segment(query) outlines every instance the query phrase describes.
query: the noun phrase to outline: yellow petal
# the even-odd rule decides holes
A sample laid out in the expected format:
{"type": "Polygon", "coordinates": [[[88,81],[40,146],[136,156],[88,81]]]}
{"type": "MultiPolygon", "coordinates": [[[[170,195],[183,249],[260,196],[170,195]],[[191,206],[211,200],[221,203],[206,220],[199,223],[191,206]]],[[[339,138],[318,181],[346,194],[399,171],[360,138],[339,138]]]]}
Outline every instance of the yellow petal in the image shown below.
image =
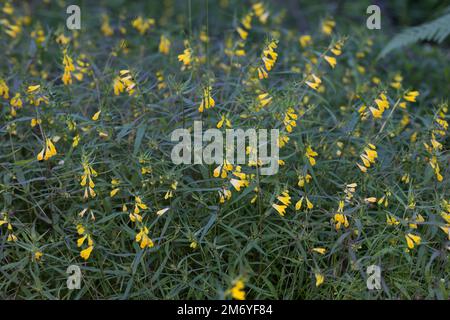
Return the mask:
{"type": "Polygon", "coordinates": [[[97,111],[92,117],[92,120],[95,121],[97,121],[98,120],[101,113],[101,110],[97,111]]]}

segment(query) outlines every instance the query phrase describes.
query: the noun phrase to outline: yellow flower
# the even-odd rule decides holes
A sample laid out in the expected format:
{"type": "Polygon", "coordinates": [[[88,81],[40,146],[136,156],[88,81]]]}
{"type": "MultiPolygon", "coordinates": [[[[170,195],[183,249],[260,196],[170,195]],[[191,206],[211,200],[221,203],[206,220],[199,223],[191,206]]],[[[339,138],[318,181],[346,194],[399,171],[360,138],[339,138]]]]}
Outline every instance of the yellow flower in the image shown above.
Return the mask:
{"type": "Polygon", "coordinates": [[[252,17],[252,13],[251,12],[247,14],[241,19],[241,21],[242,25],[248,30],[252,29],[251,28],[252,17]]]}
{"type": "Polygon", "coordinates": [[[332,33],[333,29],[335,26],[335,21],[334,21],[330,19],[326,19],[322,24],[322,32],[327,35],[330,35],[332,33]]]}
{"type": "Polygon", "coordinates": [[[65,36],[62,32],[61,34],[59,34],[56,38],[56,42],[59,44],[63,45],[67,45],[70,41],[71,40],[70,38],[65,36]]]}
{"type": "Polygon", "coordinates": [[[84,259],[84,260],[88,260],[92,251],[94,247],[95,246],[89,246],[89,247],[85,249],[80,252],[80,257],[84,259]]]}
{"type": "Polygon", "coordinates": [[[314,151],[310,145],[309,144],[306,148],[306,156],[308,159],[312,167],[313,166],[316,164],[316,161],[314,157],[317,157],[318,155],[318,153],[314,151]]]}
{"type": "Polygon", "coordinates": [[[113,83],[114,93],[115,95],[119,95],[121,93],[126,90],[130,96],[134,94],[136,85],[131,74],[130,70],[120,70],[119,72],[119,76],[114,79],[113,83]]]}
{"type": "Polygon", "coordinates": [[[198,111],[202,113],[205,110],[203,109],[208,109],[215,106],[215,101],[211,96],[211,87],[205,87],[203,90],[203,97],[199,108],[198,111]]]}
{"type": "Polygon", "coordinates": [[[259,103],[261,107],[265,107],[267,105],[271,103],[272,99],[272,97],[268,94],[270,93],[261,93],[263,94],[259,94],[258,97],[259,103]]]}
{"type": "Polygon", "coordinates": [[[239,26],[236,30],[241,38],[242,40],[246,40],[248,36],[248,32],[244,29],[240,27],[239,26]]]}
{"type": "Polygon", "coordinates": [[[356,163],[356,164],[360,170],[364,173],[368,172],[367,171],[367,168],[366,167],[361,165],[358,163],[356,163]]]}
{"type": "Polygon", "coordinates": [[[161,70],[156,72],[156,77],[158,82],[157,83],[158,90],[161,90],[167,87],[166,83],[164,81],[164,76],[161,70]]]}
{"type": "Polygon", "coordinates": [[[141,16],[140,16],[135,19],[131,23],[134,28],[139,31],[140,34],[142,35],[151,27],[155,25],[155,20],[151,18],[146,18],[146,19],[141,16]]]}
{"type": "Polygon", "coordinates": [[[343,226],[346,228],[348,228],[349,224],[347,217],[342,213],[337,213],[334,215],[335,229],[338,230],[343,226]]]}
{"type": "Polygon", "coordinates": [[[395,216],[391,215],[392,214],[387,214],[386,217],[386,223],[391,226],[394,226],[399,224],[400,223],[395,216]]]}
{"type": "Polygon", "coordinates": [[[360,155],[360,157],[363,162],[364,166],[363,166],[358,163],[357,164],[360,169],[362,172],[366,172],[367,168],[371,167],[371,164],[374,164],[378,156],[378,154],[376,150],[376,146],[370,143],[369,143],[367,147],[364,148],[364,153],[360,155]]]}
{"type": "Polygon", "coordinates": [[[262,67],[258,67],[257,72],[258,70],[258,77],[260,80],[268,78],[268,74],[264,68],[262,67]]]}
{"type": "Polygon", "coordinates": [[[101,110],[97,111],[92,117],[92,120],[95,121],[97,121],[98,120],[101,113],[101,110]]]}
{"type": "Polygon", "coordinates": [[[142,222],[142,216],[136,213],[130,213],[129,216],[131,222],[134,222],[139,221],[137,222],[142,222]]]}
{"type": "Polygon", "coordinates": [[[225,201],[230,199],[232,195],[231,191],[227,189],[223,188],[222,189],[218,191],[219,195],[219,201],[220,203],[224,203],[225,201]]]}
{"type": "Polygon", "coordinates": [[[361,74],[365,74],[366,70],[363,66],[358,65],[357,68],[358,72],[361,74]]]}
{"type": "Polygon", "coordinates": [[[104,36],[109,37],[113,35],[114,33],[114,31],[109,23],[109,17],[105,14],[103,14],[102,17],[102,24],[100,29],[102,32],[104,36]]]}
{"type": "Polygon", "coordinates": [[[318,90],[319,85],[322,83],[321,79],[314,74],[311,74],[312,79],[313,77],[314,82],[309,81],[305,81],[306,84],[310,87],[315,90],[318,90]]]}
{"type": "Polygon", "coordinates": [[[449,223],[450,225],[450,213],[447,213],[443,212],[442,211],[441,216],[446,222],[447,223],[449,223]]]}
{"type": "Polygon", "coordinates": [[[14,9],[12,5],[8,2],[6,2],[2,10],[5,14],[10,15],[12,15],[14,13],[14,9]]]}
{"type": "Polygon", "coordinates": [[[37,92],[35,91],[39,91],[40,87],[40,85],[32,85],[28,87],[27,90],[27,94],[31,94],[37,92]]]}
{"type": "Polygon", "coordinates": [[[118,95],[124,91],[125,87],[123,83],[121,82],[119,77],[116,77],[114,80],[113,84],[114,92],[115,95],[118,95]]]}
{"type": "Polygon", "coordinates": [[[312,202],[309,201],[308,197],[305,197],[307,205],[307,207],[309,210],[313,209],[314,205],[313,206],[312,202]]]}
{"type": "Polygon", "coordinates": [[[383,112],[382,110],[371,107],[369,107],[370,110],[374,118],[382,118],[383,112]]]}
{"type": "Polygon", "coordinates": [[[338,56],[342,54],[342,44],[343,42],[341,41],[339,42],[337,42],[334,46],[334,47],[329,50],[336,56],[338,56]]]}
{"type": "Polygon", "coordinates": [[[79,224],[75,227],[77,228],[77,233],[80,235],[84,234],[85,230],[86,229],[82,226],[84,225],[79,224]]]}
{"type": "Polygon", "coordinates": [[[166,208],[162,209],[156,212],[156,215],[161,216],[166,212],[170,209],[169,208],[166,208]]]}
{"type": "Polygon", "coordinates": [[[424,217],[420,214],[418,214],[414,222],[410,223],[409,222],[409,227],[412,229],[417,229],[417,223],[423,223],[425,221],[424,217]]]}
{"type": "Polygon", "coordinates": [[[325,278],[323,274],[319,273],[315,273],[316,284],[315,282],[316,287],[318,287],[322,284],[323,284],[325,278]]]}
{"type": "Polygon", "coordinates": [[[434,171],[435,174],[438,181],[441,182],[443,181],[443,177],[440,173],[440,167],[438,162],[437,159],[436,155],[433,155],[429,161],[430,166],[431,166],[434,171]]]}
{"type": "Polygon", "coordinates": [[[241,280],[237,280],[231,289],[227,291],[230,295],[231,293],[232,298],[238,300],[245,300],[245,297],[246,295],[244,290],[245,286],[244,282],[241,280]]]}
{"type": "Polygon", "coordinates": [[[226,160],[224,160],[224,163],[215,168],[214,173],[213,171],[213,176],[217,178],[220,176],[222,178],[226,178],[227,176],[227,172],[233,170],[233,165],[232,165],[226,160]]]}
{"type": "Polygon", "coordinates": [[[329,64],[332,68],[336,68],[335,67],[337,63],[336,58],[328,56],[325,55],[324,58],[329,64]]]}
{"type": "Polygon", "coordinates": [[[75,148],[79,143],[80,139],[80,135],[78,134],[73,138],[72,147],[75,148]]]}
{"type": "Polygon", "coordinates": [[[230,182],[236,190],[237,191],[239,192],[243,186],[247,186],[248,185],[248,181],[246,180],[240,180],[232,178],[230,181],[230,182]]]}
{"type": "Polygon", "coordinates": [[[19,108],[21,108],[23,104],[22,102],[20,93],[16,93],[14,97],[10,100],[10,104],[14,107],[19,108]]]}
{"type": "Polygon", "coordinates": [[[230,121],[224,114],[223,116],[222,114],[221,119],[217,124],[216,126],[219,130],[223,125],[225,122],[226,126],[226,127],[231,128],[232,126],[230,121]]]}
{"type": "Polygon", "coordinates": [[[307,176],[299,176],[298,178],[299,182],[298,180],[298,186],[300,187],[304,187],[305,185],[305,183],[309,183],[311,181],[312,177],[311,175],[307,174],[305,175],[307,176]]]}
{"type": "Polygon", "coordinates": [[[161,35],[160,39],[159,48],[159,52],[165,55],[168,55],[170,51],[171,42],[170,41],[165,35],[161,35]]]}
{"type": "Polygon", "coordinates": [[[372,76],[372,82],[377,85],[381,83],[381,79],[378,77],[374,76],[373,78],[372,76]]]}
{"type": "Polygon", "coordinates": [[[43,255],[43,253],[39,251],[35,251],[37,252],[34,252],[34,257],[36,261],[40,261],[40,260],[43,255]]]}
{"type": "Polygon", "coordinates": [[[187,67],[188,66],[190,66],[192,59],[192,49],[188,47],[186,47],[183,52],[183,53],[178,55],[178,60],[184,63],[182,64],[187,67]]]}
{"type": "Polygon", "coordinates": [[[153,242],[148,236],[149,231],[148,231],[147,227],[143,227],[145,228],[140,228],[140,232],[136,235],[135,240],[136,242],[140,243],[140,248],[143,249],[147,247],[151,248],[152,246],[153,248],[154,244],[153,242]]]}
{"type": "Polygon", "coordinates": [[[68,55],[66,50],[64,50],[63,53],[63,57],[64,73],[62,78],[63,82],[65,85],[72,84],[72,82],[71,73],[76,70],[75,69],[72,58],[68,55]]]}
{"type": "Polygon", "coordinates": [[[324,255],[326,253],[326,249],[321,247],[316,247],[318,248],[313,248],[312,251],[316,252],[322,255],[324,255]]]}
{"type": "Polygon", "coordinates": [[[295,208],[296,211],[300,210],[302,207],[303,202],[304,198],[305,197],[301,197],[299,201],[296,203],[295,208]]]}
{"type": "Polygon", "coordinates": [[[444,225],[446,226],[442,226],[440,227],[443,232],[448,236],[448,240],[450,241],[450,225],[444,225]]]}
{"type": "Polygon", "coordinates": [[[87,235],[84,235],[84,236],[78,239],[77,242],[77,247],[81,247],[86,239],[87,239],[87,235]]]}
{"type": "Polygon", "coordinates": [[[263,55],[262,60],[267,71],[271,71],[277,59],[278,55],[274,50],[277,46],[277,42],[273,41],[269,43],[269,44],[263,51],[263,55]]]}
{"type": "Polygon", "coordinates": [[[80,186],[85,187],[84,196],[82,196],[86,199],[90,197],[95,198],[96,194],[94,190],[95,184],[92,178],[97,176],[97,173],[92,167],[86,159],[83,159],[82,164],[83,169],[83,173],[81,176],[80,186]]]}
{"type": "Polygon", "coordinates": [[[416,102],[416,97],[419,96],[419,92],[417,91],[409,91],[402,97],[406,100],[410,102],[416,102]]]}
{"type": "Polygon", "coordinates": [[[146,204],[142,202],[141,198],[139,196],[135,196],[135,202],[134,213],[136,214],[140,212],[140,209],[147,210],[145,209],[149,209],[148,208],[146,204]]]}
{"type": "Polygon", "coordinates": [[[9,88],[4,80],[0,78],[0,97],[3,97],[5,99],[9,99],[9,88]]]}
{"type": "Polygon", "coordinates": [[[258,18],[261,23],[264,24],[266,23],[269,16],[269,12],[267,11],[266,10],[263,3],[261,2],[260,2],[253,4],[253,6],[252,7],[255,14],[258,18]]]}
{"type": "Polygon", "coordinates": [[[43,148],[39,154],[37,155],[37,159],[38,161],[47,160],[56,155],[57,153],[57,151],[54,145],[51,140],[52,139],[46,138],[44,147],[43,148]]]}
{"type": "Polygon", "coordinates": [[[412,249],[416,246],[414,245],[419,245],[421,242],[421,238],[420,236],[409,233],[405,235],[406,241],[407,241],[407,245],[409,249],[412,249]]]}
{"type": "Polygon", "coordinates": [[[21,33],[22,29],[20,24],[18,23],[15,25],[11,23],[6,19],[0,19],[0,25],[3,25],[5,33],[9,35],[11,38],[15,38],[21,33]]]}
{"type": "Polygon", "coordinates": [[[283,217],[285,215],[285,211],[287,207],[287,205],[284,205],[272,204],[272,207],[283,217]]]}
{"type": "Polygon", "coordinates": [[[290,191],[286,190],[282,192],[283,193],[276,198],[285,205],[289,205],[291,202],[291,197],[289,196],[289,192],[290,191]]]}
{"type": "Polygon", "coordinates": [[[32,118],[30,122],[30,126],[33,127],[34,127],[39,124],[41,124],[41,119],[32,118]]]}
{"type": "Polygon", "coordinates": [[[301,35],[299,39],[300,45],[304,48],[312,44],[312,37],[309,35],[301,35]]]}
{"type": "MultiPolygon", "coordinates": [[[[380,99],[375,99],[375,103],[376,103],[379,109],[382,113],[385,109],[389,108],[389,103],[387,99],[386,98],[382,99],[384,98],[380,99]]],[[[385,97],[384,94],[383,97],[385,97]]]]}
{"type": "Polygon", "coordinates": [[[110,193],[110,197],[114,197],[120,190],[120,188],[117,188],[113,189],[110,193]]]}
{"type": "Polygon", "coordinates": [[[296,114],[294,109],[291,107],[289,107],[284,115],[283,124],[284,124],[286,129],[288,133],[292,132],[294,126],[295,128],[297,124],[296,121],[298,118],[297,114],[296,114]]]}
{"type": "Polygon", "coordinates": [[[371,197],[363,199],[365,200],[365,202],[369,203],[373,203],[377,202],[377,198],[375,197],[371,197]]]}

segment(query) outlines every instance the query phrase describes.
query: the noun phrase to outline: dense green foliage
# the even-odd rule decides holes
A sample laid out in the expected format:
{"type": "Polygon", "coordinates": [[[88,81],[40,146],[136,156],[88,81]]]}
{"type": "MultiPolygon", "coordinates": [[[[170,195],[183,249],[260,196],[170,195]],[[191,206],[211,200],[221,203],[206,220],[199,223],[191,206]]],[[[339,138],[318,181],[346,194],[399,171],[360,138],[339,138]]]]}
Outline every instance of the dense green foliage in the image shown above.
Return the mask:
{"type": "Polygon", "coordinates": [[[65,1],[12,1],[13,13],[2,0],[0,42],[0,222],[0,297],[10,299],[157,299],[232,298],[229,290],[239,279],[245,283],[246,299],[330,299],[415,298],[449,299],[449,227],[450,201],[448,117],[449,52],[445,45],[417,44],[377,60],[390,35],[400,30],[385,22],[383,32],[366,30],[364,4],[320,7],[308,0],[303,12],[292,1],[263,3],[263,14],[249,1],[86,1],[81,5],[82,27],[79,31],[66,30],[65,1]],[[202,120],[204,129],[216,128],[221,119],[228,119],[232,128],[278,128],[289,140],[279,153],[284,163],[276,175],[262,177],[254,166],[242,166],[244,186],[238,192],[229,179],[236,176],[236,166],[223,178],[213,175],[217,165],[174,165],[171,160],[171,132],[177,128],[192,128],[193,120],[202,120]],[[382,268],[382,290],[368,291],[366,267],[375,264],[382,268]],[[81,290],[68,290],[66,268],[71,265],[80,265],[83,276],[81,290]],[[275,42],[278,57],[270,71],[262,62],[263,50],[275,42]],[[286,189],[291,199],[283,217],[273,206],[286,189]],[[367,168],[361,157],[371,143],[376,147],[377,155],[367,168]],[[216,106],[198,111],[208,87],[216,106]],[[46,160],[38,161],[41,150],[52,143],[57,152],[46,160]],[[389,106],[376,118],[377,99],[384,93],[389,106]],[[152,244],[145,247],[135,237],[146,227],[152,244]],[[177,57],[190,47],[192,55],[185,66],[177,57]],[[291,133],[285,121],[287,112],[297,117],[291,133]],[[307,85],[313,74],[323,82],[315,89],[307,85]],[[408,249],[408,233],[421,238],[408,249]],[[273,99],[264,106],[259,96],[266,92],[273,99]],[[259,66],[268,72],[268,79],[258,79],[259,66]],[[299,37],[310,35],[310,42],[300,45],[299,37]],[[170,48],[161,47],[161,36],[170,42],[170,48]],[[221,203],[224,190],[232,196],[221,203]],[[417,99],[404,97],[418,90],[417,99]],[[332,27],[328,35],[323,29],[324,23],[332,27]],[[250,15],[251,27],[241,22],[250,15]],[[246,37],[236,31],[238,27],[249,33],[246,37]],[[333,69],[326,57],[337,60],[333,69]],[[79,247],[77,240],[89,235],[79,247]],[[308,156],[308,147],[318,155],[308,156]],[[305,208],[307,199],[314,208],[305,208]]]}

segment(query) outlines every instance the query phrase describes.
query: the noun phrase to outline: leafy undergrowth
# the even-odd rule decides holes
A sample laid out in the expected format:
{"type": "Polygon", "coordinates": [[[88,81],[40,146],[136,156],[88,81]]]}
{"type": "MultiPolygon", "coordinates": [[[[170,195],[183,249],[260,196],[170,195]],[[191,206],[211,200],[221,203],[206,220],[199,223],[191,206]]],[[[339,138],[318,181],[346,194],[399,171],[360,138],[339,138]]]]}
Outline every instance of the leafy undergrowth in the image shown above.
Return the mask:
{"type": "Polygon", "coordinates": [[[74,32],[65,28],[65,6],[62,1],[24,2],[2,2],[0,40],[2,55],[0,62],[0,290],[2,298],[74,299],[79,298],[178,299],[209,298],[285,299],[448,298],[450,221],[448,113],[448,58],[439,49],[417,46],[390,59],[375,60],[386,39],[361,27],[346,31],[346,23],[323,15],[309,32],[285,24],[286,11],[273,4],[234,2],[228,5],[193,1],[170,6],[156,2],[144,5],[82,7],[82,29],[74,32]],[[171,132],[178,128],[193,129],[194,120],[203,121],[203,129],[280,129],[280,166],[277,175],[261,175],[256,162],[243,165],[173,164],[171,132]],[[368,291],[366,269],[373,264],[382,268],[381,290],[368,291]],[[71,264],[80,266],[82,274],[81,290],[68,290],[66,270],[71,264]]]}

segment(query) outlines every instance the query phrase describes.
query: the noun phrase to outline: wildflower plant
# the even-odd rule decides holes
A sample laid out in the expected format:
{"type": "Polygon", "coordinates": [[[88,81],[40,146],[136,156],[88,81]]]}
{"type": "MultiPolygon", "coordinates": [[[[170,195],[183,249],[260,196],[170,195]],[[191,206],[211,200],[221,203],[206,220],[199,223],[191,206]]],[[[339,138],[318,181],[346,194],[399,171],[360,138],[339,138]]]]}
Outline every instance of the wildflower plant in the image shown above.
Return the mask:
{"type": "MultiPolygon", "coordinates": [[[[95,10],[83,10],[82,30],[68,30],[60,16],[68,4],[63,1],[43,1],[32,10],[28,1],[1,1],[0,6],[0,188],[0,263],[0,298],[47,299],[97,298],[154,299],[260,299],[449,298],[450,200],[448,83],[450,71],[447,54],[435,46],[413,47],[407,52],[377,60],[388,33],[372,33],[349,18],[329,11],[308,15],[307,23],[292,24],[297,19],[277,1],[209,1],[206,10],[204,1],[127,1],[124,8],[113,2],[90,3],[95,10]],[[195,163],[195,149],[186,163],[174,163],[170,157],[174,146],[171,135],[175,129],[184,129],[190,139],[200,121],[203,135],[209,128],[225,134],[228,130],[277,129],[280,135],[274,141],[279,151],[277,174],[264,175],[259,149],[245,143],[243,163],[232,163],[226,157],[216,163],[195,163]],[[62,272],[71,264],[79,265],[83,274],[83,291],[68,290],[62,272]],[[367,291],[365,270],[372,263],[383,266],[383,289],[367,291]]],[[[202,147],[210,143],[202,135],[202,147]]]]}

